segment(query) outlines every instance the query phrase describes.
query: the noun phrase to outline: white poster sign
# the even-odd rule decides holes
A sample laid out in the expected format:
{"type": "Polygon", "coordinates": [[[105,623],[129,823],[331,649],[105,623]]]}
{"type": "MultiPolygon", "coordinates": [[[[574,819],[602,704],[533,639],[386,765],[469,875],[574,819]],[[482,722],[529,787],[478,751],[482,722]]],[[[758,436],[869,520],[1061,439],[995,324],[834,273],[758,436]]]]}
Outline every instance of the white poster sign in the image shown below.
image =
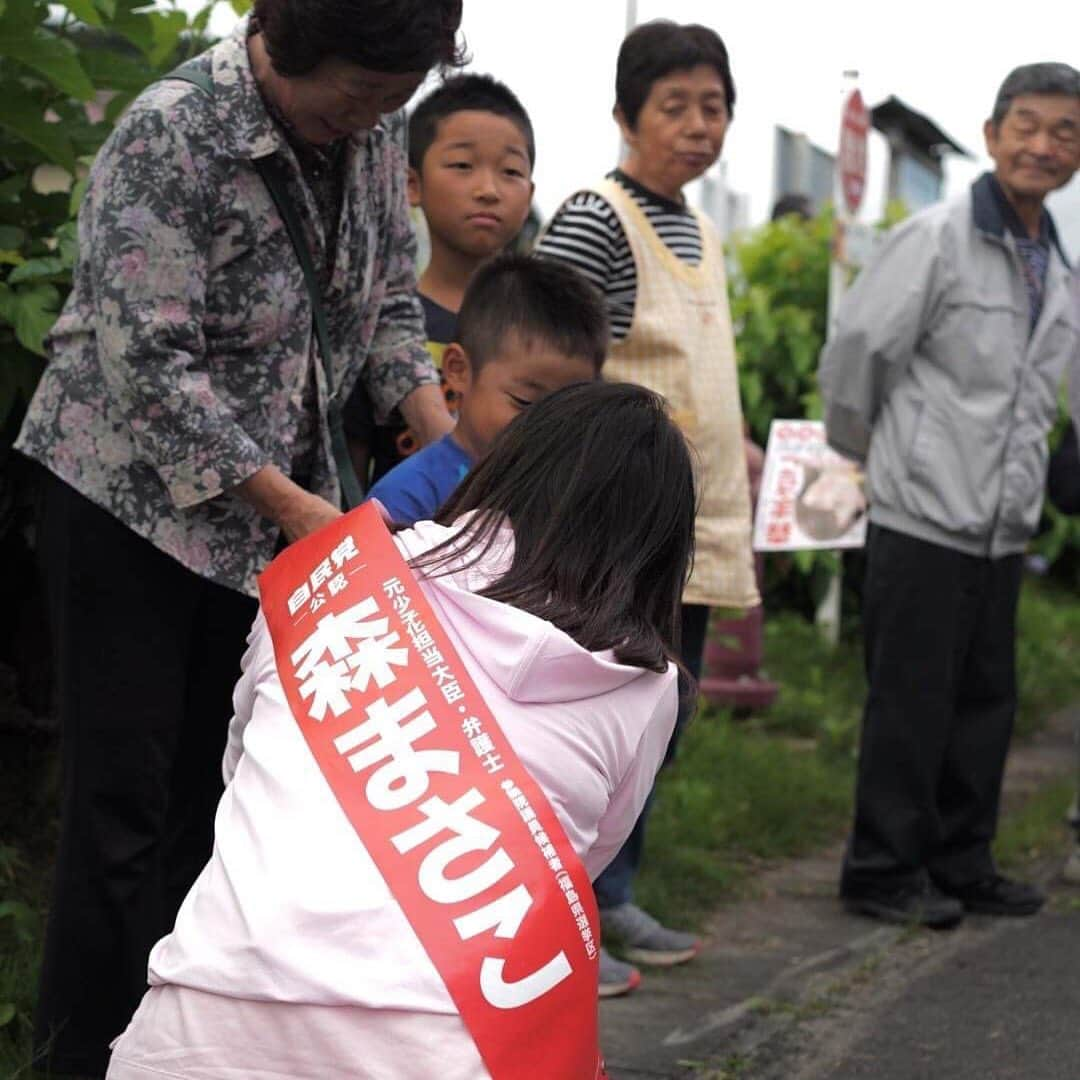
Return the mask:
{"type": "Polygon", "coordinates": [[[866,537],[867,509],[862,470],[855,464],[827,447],[823,422],[802,420],[774,420],[770,426],[761,491],[758,501],[754,529],[754,550],[763,552],[814,549],[828,550],[864,547],[866,537]]]}

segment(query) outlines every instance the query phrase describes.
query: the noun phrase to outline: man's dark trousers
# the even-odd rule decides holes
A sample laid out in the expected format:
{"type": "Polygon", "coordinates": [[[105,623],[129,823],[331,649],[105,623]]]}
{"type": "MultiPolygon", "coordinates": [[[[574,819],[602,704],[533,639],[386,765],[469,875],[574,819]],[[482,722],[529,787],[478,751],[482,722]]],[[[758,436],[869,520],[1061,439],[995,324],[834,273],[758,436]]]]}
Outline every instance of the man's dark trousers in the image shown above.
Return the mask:
{"type": "Polygon", "coordinates": [[[1002,776],[1016,708],[1015,627],[1023,557],[1017,554],[995,559],[974,556],[881,527],[871,527],[863,605],[863,622],[868,688],[859,758],[854,827],[845,859],[841,889],[846,893],[917,886],[927,873],[946,891],[958,889],[995,873],[991,847],[997,823],[1002,776]]]}

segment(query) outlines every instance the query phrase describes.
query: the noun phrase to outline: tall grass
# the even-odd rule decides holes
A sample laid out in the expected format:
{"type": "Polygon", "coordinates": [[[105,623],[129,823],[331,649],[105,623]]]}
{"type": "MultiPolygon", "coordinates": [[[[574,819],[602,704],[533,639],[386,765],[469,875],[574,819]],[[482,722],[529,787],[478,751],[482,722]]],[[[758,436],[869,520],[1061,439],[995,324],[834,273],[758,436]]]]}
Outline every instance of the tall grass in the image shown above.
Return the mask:
{"type": "MultiPolygon", "coordinates": [[[[661,779],[649,826],[647,850],[636,898],[658,917],[675,925],[699,925],[711,910],[733,894],[757,861],[803,853],[841,834],[850,814],[855,755],[865,690],[861,643],[855,635],[846,636],[835,650],[828,646],[814,627],[795,614],[783,612],[766,620],[766,670],[781,686],[781,695],[769,712],[735,721],[717,709],[703,709],[687,732],[675,764],[661,779]]],[[[1045,579],[1029,578],[1023,583],[1018,620],[1017,663],[1020,704],[1016,729],[1020,739],[1035,733],[1053,711],[1080,701],[1080,597],[1075,591],[1045,579]]],[[[1015,827],[1005,822],[1003,843],[1006,856],[1013,850],[1015,827]]]]}

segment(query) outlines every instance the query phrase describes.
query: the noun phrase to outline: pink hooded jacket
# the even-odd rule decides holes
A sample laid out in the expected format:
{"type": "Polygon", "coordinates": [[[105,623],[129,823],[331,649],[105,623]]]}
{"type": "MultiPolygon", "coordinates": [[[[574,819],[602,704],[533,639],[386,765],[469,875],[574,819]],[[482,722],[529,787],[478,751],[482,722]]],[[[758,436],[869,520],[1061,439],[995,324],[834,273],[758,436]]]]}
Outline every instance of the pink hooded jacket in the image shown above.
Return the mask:
{"type": "MultiPolygon", "coordinates": [[[[360,1040],[369,1059],[402,1062],[400,1050],[414,1028],[418,1043],[429,1045],[436,1026],[439,1076],[486,1076],[445,986],[325,782],[285,702],[265,621],[260,613],[254,625],[237,687],[224,767],[227,788],[217,812],[214,854],[179,911],[174,931],[155,946],[150,958],[150,982],[251,1001],[358,1007],[373,1011],[360,1040]]],[[[595,878],[621,847],[644,804],[670,737],[678,704],[674,665],[661,674],[622,665],[608,652],[590,653],[546,620],[475,594],[497,571],[511,549],[507,543],[477,566],[420,582],[476,684],[523,763],[545,793],[591,878],[595,878]]],[[[406,559],[421,555],[457,531],[425,521],[395,537],[406,559]]],[[[357,1076],[412,1076],[400,1066],[383,1073],[374,1064],[357,1076]]]]}

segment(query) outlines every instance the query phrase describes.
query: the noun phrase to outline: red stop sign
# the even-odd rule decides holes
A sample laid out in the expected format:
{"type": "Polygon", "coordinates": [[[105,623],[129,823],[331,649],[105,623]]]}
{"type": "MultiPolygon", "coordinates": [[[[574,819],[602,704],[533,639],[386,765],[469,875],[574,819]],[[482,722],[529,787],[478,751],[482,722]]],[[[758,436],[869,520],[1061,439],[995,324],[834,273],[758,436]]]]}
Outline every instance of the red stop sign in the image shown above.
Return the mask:
{"type": "Polygon", "coordinates": [[[859,90],[855,88],[848,98],[843,109],[838,159],[843,195],[848,211],[853,214],[857,211],[863,199],[866,182],[867,145],[870,117],[859,90]]]}

